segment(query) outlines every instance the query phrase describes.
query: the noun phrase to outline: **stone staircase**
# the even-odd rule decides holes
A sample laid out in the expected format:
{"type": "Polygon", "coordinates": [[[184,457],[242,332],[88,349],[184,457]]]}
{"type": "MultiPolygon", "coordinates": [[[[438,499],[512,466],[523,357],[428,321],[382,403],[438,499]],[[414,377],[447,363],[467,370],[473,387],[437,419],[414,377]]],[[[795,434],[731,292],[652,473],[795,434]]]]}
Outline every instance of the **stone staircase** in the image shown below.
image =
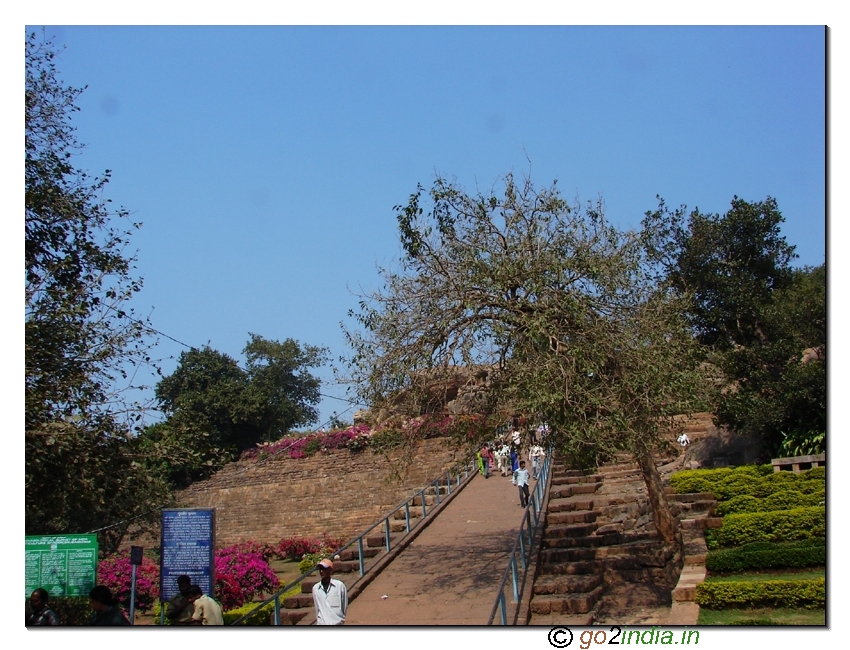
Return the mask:
{"type": "Polygon", "coordinates": [[[655,606],[669,605],[670,593],[678,577],[679,561],[677,547],[661,545],[655,530],[639,467],[623,455],[614,462],[603,465],[595,472],[568,470],[561,464],[554,464],[546,522],[530,606],[530,624],[565,624],[588,625],[606,617],[609,610],[648,604],[655,606]]]}
{"type": "MultiPolygon", "coordinates": [[[[694,587],[675,591],[684,564],[687,575],[704,570],[705,548],[702,530],[718,522],[712,516],[716,503],[711,494],[673,495],[669,489],[665,489],[673,516],[679,521],[683,544],[664,545],[659,539],[639,467],[628,454],[622,454],[593,471],[570,470],[555,459],[545,524],[529,608],[529,625],[573,624],[578,625],[655,623],[658,616],[668,616],[673,602],[693,597],[694,587]]],[[[686,467],[689,448],[684,450],[675,442],[679,432],[669,434],[670,457],[655,460],[663,481],[671,474],[686,467]]],[[[714,430],[710,414],[702,413],[681,422],[692,446],[714,430]]]]}

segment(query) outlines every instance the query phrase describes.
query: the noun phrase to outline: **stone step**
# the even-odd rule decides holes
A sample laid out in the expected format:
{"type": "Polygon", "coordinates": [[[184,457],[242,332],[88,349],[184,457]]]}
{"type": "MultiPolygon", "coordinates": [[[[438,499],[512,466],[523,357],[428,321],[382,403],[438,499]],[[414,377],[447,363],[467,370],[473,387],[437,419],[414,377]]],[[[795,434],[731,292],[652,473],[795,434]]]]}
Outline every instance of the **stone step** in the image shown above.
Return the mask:
{"type": "Polygon", "coordinates": [[[553,575],[543,576],[534,582],[533,592],[535,595],[552,594],[579,594],[589,592],[593,590],[604,583],[604,577],[600,574],[580,574],[576,575],[553,575]]]}
{"type": "MultiPolygon", "coordinates": [[[[422,518],[421,503],[418,508],[410,507],[409,510],[409,514],[411,519],[422,518]]],[[[405,511],[402,509],[395,512],[392,518],[395,520],[405,520],[405,511]]]]}
{"type": "Polygon", "coordinates": [[[596,492],[603,483],[594,483],[592,484],[578,484],[570,486],[553,486],[550,490],[550,498],[569,498],[569,497],[581,494],[592,494],[596,492]]]}
{"type": "Polygon", "coordinates": [[[554,526],[581,523],[591,523],[596,521],[596,518],[600,515],[600,511],[596,510],[576,510],[574,511],[560,512],[550,513],[547,517],[547,526],[554,526]]]}
{"type": "Polygon", "coordinates": [[[580,614],[590,612],[603,593],[605,587],[600,585],[590,592],[576,595],[564,594],[557,594],[535,595],[532,599],[530,605],[532,614],[548,614],[552,613],[567,614],[580,614]]]}
{"type": "MultiPolygon", "coordinates": [[[[358,557],[359,557],[357,548],[343,550],[339,555],[340,560],[345,561],[358,561],[358,557]]],[[[372,558],[379,554],[383,550],[380,548],[372,548],[364,547],[363,554],[365,558],[372,558]]],[[[337,561],[335,559],[335,567],[337,561]]]]}
{"type": "MultiPolygon", "coordinates": [[[[366,546],[372,548],[378,548],[385,547],[386,541],[386,537],[383,533],[379,535],[366,536],[366,546]]],[[[392,543],[401,537],[400,535],[394,535],[390,535],[391,546],[395,546],[392,543]]],[[[338,570],[335,562],[334,571],[338,570]]]]}
{"type": "Polygon", "coordinates": [[[311,594],[301,593],[284,599],[281,604],[284,609],[290,609],[288,610],[307,608],[313,607],[314,602],[311,594]]]}
{"type": "MultiPolygon", "coordinates": [[[[312,613],[308,610],[303,609],[299,610],[286,610],[282,608],[280,612],[280,625],[297,625],[312,613]]],[[[270,622],[273,621],[273,613],[270,616],[270,622]]]]}
{"type": "Polygon", "coordinates": [[[556,548],[560,549],[567,548],[590,547],[610,546],[618,543],[621,537],[619,532],[611,532],[601,535],[594,535],[578,537],[559,537],[551,538],[545,536],[541,543],[541,548],[556,548]]]}
{"type": "MultiPolygon", "coordinates": [[[[436,502],[436,496],[432,494],[425,494],[425,502],[426,506],[434,505],[436,502]]],[[[418,495],[413,498],[411,502],[412,506],[417,506],[421,509],[422,503],[422,495],[418,495]]]]}
{"type": "Polygon", "coordinates": [[[598,527],[596,523],[581,523],[579,524],[557,525],[547,525],[544,536],[548,540],[559,538],[573,538],[584,537],[592,535],[598,527]]]}
{"type": "Polygon", "coordinates": [[[541,563],[539,571],[539,576],[554,575],[572,575],[595,574],[603,574],[605,567],[605,563],[600,560],[583,560],[579,561],[558,563],[541,563]]]}
{"type": "Polygon", "coordinates": [[[579,484],[599,483],[603,480],[601,476],[595,475],[593,476],[560,476],[562,477],[554,476],[552,478],[551,485],[555,486],[579,484]]]}
{"type": "Polygon", "coordinates": [[[592,510],[596,507],[603,507],[608,504],[606,500],[602,500],[601,506],[599,499],[595,498],[591,499],[583,498],[571,499],[573,498],[559,498],[555,497],[550,494],[550,499],[547,510],[548,513],[569,512],[587,510],[592,510]]]}
{"type": "Polygon", "coordinates": [[[657,542],[653,540],[612,545],[605,545],[594,547],[542,548],[541,553],[541,559],[545,562],[572,562],[586,560],[613,560],[625,557],[648,561],[653,560],[648,566],[654,566],[653,553],[657,546],[657,542]]]}

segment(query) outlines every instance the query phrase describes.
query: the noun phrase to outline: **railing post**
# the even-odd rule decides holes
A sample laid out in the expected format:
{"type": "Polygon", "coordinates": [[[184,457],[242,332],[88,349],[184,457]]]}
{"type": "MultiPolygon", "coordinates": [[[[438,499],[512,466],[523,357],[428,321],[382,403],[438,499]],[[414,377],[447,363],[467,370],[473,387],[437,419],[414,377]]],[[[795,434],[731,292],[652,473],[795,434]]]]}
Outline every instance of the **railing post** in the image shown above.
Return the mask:
{"type": "Polygon", "coordinates": [[[520,550],[520,557],[522,561],[522,567],[524,571],[527,568],[526,563],[525,541],[523,535],[522,527],[519,534],[520,550]]]}
{"type": "Polygon", "coordinates": [[[391,529],[389,517],[384,520],[385,527],[384,525],[385,531],[385,542],[386,550],[388,553],[391,549],[391,544],[390,535],[391,529]]]}
{"type": "Polygon", "coordinates": [[[513,602],[519,602],[519,595],[518,574],[515,555],[511,559],[512,580],[513,594],[513,602]]]}
{"type": "Polygon", "coordinates": [[[452,490],[451,472],[449,471],[446,476],[447,480],[447,494],[450,495],[452,490]]]}
{"type": "Polygon", "coordinates": [[[274,626],[280,626],[280,598],[278,594],[274,601],[274,626]]]}
{"type": "Polygon", "coordinates": [[[406,532],[410,532],[411,528],[410,523],[410,513],[409,502],[405,502],[405,516],[406,532]]]}
{"type": "Polygon", "coordinates": [[[506,627],[507,624],[506,599],[503,592],[500,595],[500,614],[501,624],[506,627]]]}
{"type": "Polygon", "coordinates": [[[422,509],[422,513],[423,521],[427,514],[426,503],[425,492],[423,489],[422,491],[420,491],[422,509]]]}
{"type": "Polygon", "coordinates": [[[439,480],[436,480],[433,484],[435,487],[435,497],[436,505],[440,505],[440,489],[439,480]]]}
{"type": "Polygon", "coordinates": [[[364,561],[364,557],[363,540],[362,535],[357,539],[358,545],[358,551],[359,573],[362,578],[365,574],[364,561]]]}

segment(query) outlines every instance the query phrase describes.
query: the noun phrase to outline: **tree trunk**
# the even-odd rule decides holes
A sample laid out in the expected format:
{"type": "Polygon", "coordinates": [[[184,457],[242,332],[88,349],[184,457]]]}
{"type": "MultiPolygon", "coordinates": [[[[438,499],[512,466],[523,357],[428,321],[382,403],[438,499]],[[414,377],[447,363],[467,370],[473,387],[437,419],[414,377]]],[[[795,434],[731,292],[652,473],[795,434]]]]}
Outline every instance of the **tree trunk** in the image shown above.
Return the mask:
{"type": "Polygon", "coordinates": [[[676,530],[676,522],[670,511],[669,505],[665,495],[659,474],[651,454],[648,450],[635,451],[635,457],[640,467],[652,508],[654,523],[661,539],[666,543],[674,543],[676,530]]]}

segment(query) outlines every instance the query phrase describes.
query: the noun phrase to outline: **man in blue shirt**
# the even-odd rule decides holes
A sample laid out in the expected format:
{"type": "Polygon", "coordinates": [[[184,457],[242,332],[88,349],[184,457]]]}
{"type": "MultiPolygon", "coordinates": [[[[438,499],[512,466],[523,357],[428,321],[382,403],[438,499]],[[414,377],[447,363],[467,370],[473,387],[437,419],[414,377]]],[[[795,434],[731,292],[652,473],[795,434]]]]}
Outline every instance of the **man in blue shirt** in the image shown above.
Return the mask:
{"type": "Polygon", "coordinates": [[[525,461],[519,461],[519,469],[516,471],[514,476],[516,484],[519,488],[520,500],[520,504],[523,508],[528,505],[529,497],[529,488],[530,476],[528,471],[525,467],[525,461]]]}

